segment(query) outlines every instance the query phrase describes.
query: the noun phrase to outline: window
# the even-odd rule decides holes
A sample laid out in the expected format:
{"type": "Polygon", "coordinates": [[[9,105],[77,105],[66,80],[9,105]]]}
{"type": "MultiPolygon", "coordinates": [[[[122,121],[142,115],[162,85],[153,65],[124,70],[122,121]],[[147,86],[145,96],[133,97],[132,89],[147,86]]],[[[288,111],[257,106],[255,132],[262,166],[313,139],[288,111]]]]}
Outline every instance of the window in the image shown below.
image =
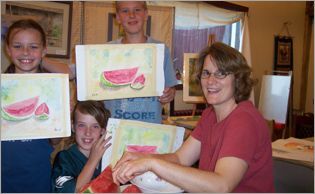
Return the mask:
{"type": "Polygon", "coordinates": [[[190,29],[188,30],[174,29],[173,36],[173,54],[175,71],[183,72],[183,53],[198,53],[207,46],[209,41],[209,37],[213,38],[212,42],[216,41],[223,42],[239,50],[240,46],[240,38],[241,34],[240,30],[240,22],[236,22],[229,25],[222,26],[218,26],[205,29],[190,29]]]}

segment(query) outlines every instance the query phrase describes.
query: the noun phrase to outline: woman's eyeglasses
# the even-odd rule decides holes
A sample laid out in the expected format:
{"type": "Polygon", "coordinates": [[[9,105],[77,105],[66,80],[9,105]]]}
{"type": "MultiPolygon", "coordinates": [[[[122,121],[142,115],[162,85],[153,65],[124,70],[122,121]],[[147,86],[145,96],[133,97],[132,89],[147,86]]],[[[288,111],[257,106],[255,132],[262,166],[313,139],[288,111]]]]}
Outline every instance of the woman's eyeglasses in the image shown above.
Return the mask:
{"type": "Polygon", "coordinates": [[[222,79],[226,78],[229,74],[233,74],[230,72],[217,71],[213,73],[212,73],[207,70],[203,70],[201,73],[201,79],[206,79],[210,77],[211,75],[218,79],[222,79]]]}

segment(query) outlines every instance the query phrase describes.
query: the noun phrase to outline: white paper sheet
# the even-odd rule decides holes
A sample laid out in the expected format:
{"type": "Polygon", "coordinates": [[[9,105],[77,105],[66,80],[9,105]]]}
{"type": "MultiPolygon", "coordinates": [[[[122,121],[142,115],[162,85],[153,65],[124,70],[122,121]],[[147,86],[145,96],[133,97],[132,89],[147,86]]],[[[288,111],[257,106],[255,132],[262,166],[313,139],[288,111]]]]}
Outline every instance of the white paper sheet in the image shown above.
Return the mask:
{"type": "Polygon", "coordinates": [[[298,160],[301,161],[314,162],[314,142],[309,141],[301,139],[291,137],[287,139],[279,139],[272,143],[273,155],[275,157],[286,159],[298,160]]]}
{"type": "Polygon", "coordinates": [[[266,120],[275,120],[275,122],[282,123],[286,123],[287,112],[288,108],[288,102],[290,90],[291,76],[265,75],[263,77],[260,97],[259,106],[259,110],[266,120]]]}

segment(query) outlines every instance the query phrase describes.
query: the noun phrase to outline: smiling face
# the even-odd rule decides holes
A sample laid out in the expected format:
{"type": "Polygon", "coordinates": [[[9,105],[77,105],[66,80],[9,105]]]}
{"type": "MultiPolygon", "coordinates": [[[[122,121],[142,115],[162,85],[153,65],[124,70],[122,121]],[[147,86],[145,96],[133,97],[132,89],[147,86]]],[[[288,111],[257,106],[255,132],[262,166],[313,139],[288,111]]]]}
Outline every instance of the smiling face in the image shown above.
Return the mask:
{"type": "Polygon", "coordinates": [[[117,10],[116,19],[118,23],[122,25],[126,34],[132,35],[137,34],[141,34],[141,36],[144,32],[144,25],[148,17],[148,13],[146,8],[145,6],[145,2],[137,1],[119,1],[121,2],[117,2],[117,10]]]}
{"type": "Polygon", "coordinates": [[[105,129],[100,126],[96,119],[92,115],[88,114],[82,114],[80,111],[76,110],[75,115],[74,129],[75,131],[75,139],[78,146],[78,149],[87,157],[89,157],[90,151],[93,145],[101,136],[105,131],[105,129]]]}
{"type": "Polygon", "coordinates": [[[214,108],[224,107],[232,103],[235,104],[234,91],[234,85],[235,79],[233,74],[229,74],[224,78],[223,79],[215,78],[213,74],[214,73],[219,71],[218,68],[208,54],[205,58],[202,71],[207,71],[211,74],[209,78],[201,78],[201,83],[203,92],[206,99],[208,103],[209,104],[213,105],[214,108]]]}
{"type": "Polygon", "coordinates": [[[17,28],[12,31],[12,32],[9,38],[9,44],[6,45],[6,49],[7,53],[10,57],[15,66],[15,73],[36,73],[38,70],[42,59],[46,53],[46,49],[42,40],[40,32],[34,29],[30,28],[25,29],[17,28]]]}

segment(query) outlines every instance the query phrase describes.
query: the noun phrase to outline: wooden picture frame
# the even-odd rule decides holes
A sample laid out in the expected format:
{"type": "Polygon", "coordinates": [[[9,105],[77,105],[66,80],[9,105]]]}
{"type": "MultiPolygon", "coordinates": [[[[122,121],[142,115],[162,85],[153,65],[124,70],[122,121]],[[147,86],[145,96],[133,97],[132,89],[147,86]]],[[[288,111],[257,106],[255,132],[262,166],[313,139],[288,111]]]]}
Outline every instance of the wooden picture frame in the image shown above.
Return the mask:
{"type": "Polygon", "coordinates": [[[174,100],[173,99],[170,103],[169,116],[184,116],[201,115],[203,110],[207,107],[206,103],[199,104],[195,104],[187,103],[183,101],[183,85],[181,84],[175,86],[176,92],[174,100]]]}
{"type": "Polygon", "coordinates": [[[34,20],[38,22],[43,28],[46,33],[47,43],[47,52],[46,57],[69,58],[70,54],[71,21],[72,11],[72,2],[68,1],[50,2],[36,2],[26,1],[22,2],[18,1],[6,1],[4,7],[2,11],[4,15],[2,15],[2,30],[5,34],[9,26],[14,22],[20,19],[24,19],[29,18],[34,20]]]}
{"type": "MultiPolygon", "coordinates": [[[[108,27],[107,40],[108,42],[114,40],[115,40],[123,36],[124,32],[122,27],[117,22],[115,18],[116,18],[116,13],[108,13],[108,27]]],[[[145,31],[146,35],[150,36],[151,34],[151,16],[148,16],[147,22],[145,27],[145,31]]]]}
{"type": "Polygon", "coordinates": [[[282,36],[275,36],[275,49],[274,68],[276,70],[292,70],[293,68],[293,44],[292,37],[282,36]]]}
{"type": "Polygon", "coordinates": [[[183,78],[183,100],[184,102],[193,103],[205,103],[205,101],[203,93],[201,87],[200,82],[197,78],[196,75],[198,75],[198,68],[197,70],[196,65],[198,62],[198,56],[200,56],[196,53],[184,53],[184,57],[183,78]]]}

